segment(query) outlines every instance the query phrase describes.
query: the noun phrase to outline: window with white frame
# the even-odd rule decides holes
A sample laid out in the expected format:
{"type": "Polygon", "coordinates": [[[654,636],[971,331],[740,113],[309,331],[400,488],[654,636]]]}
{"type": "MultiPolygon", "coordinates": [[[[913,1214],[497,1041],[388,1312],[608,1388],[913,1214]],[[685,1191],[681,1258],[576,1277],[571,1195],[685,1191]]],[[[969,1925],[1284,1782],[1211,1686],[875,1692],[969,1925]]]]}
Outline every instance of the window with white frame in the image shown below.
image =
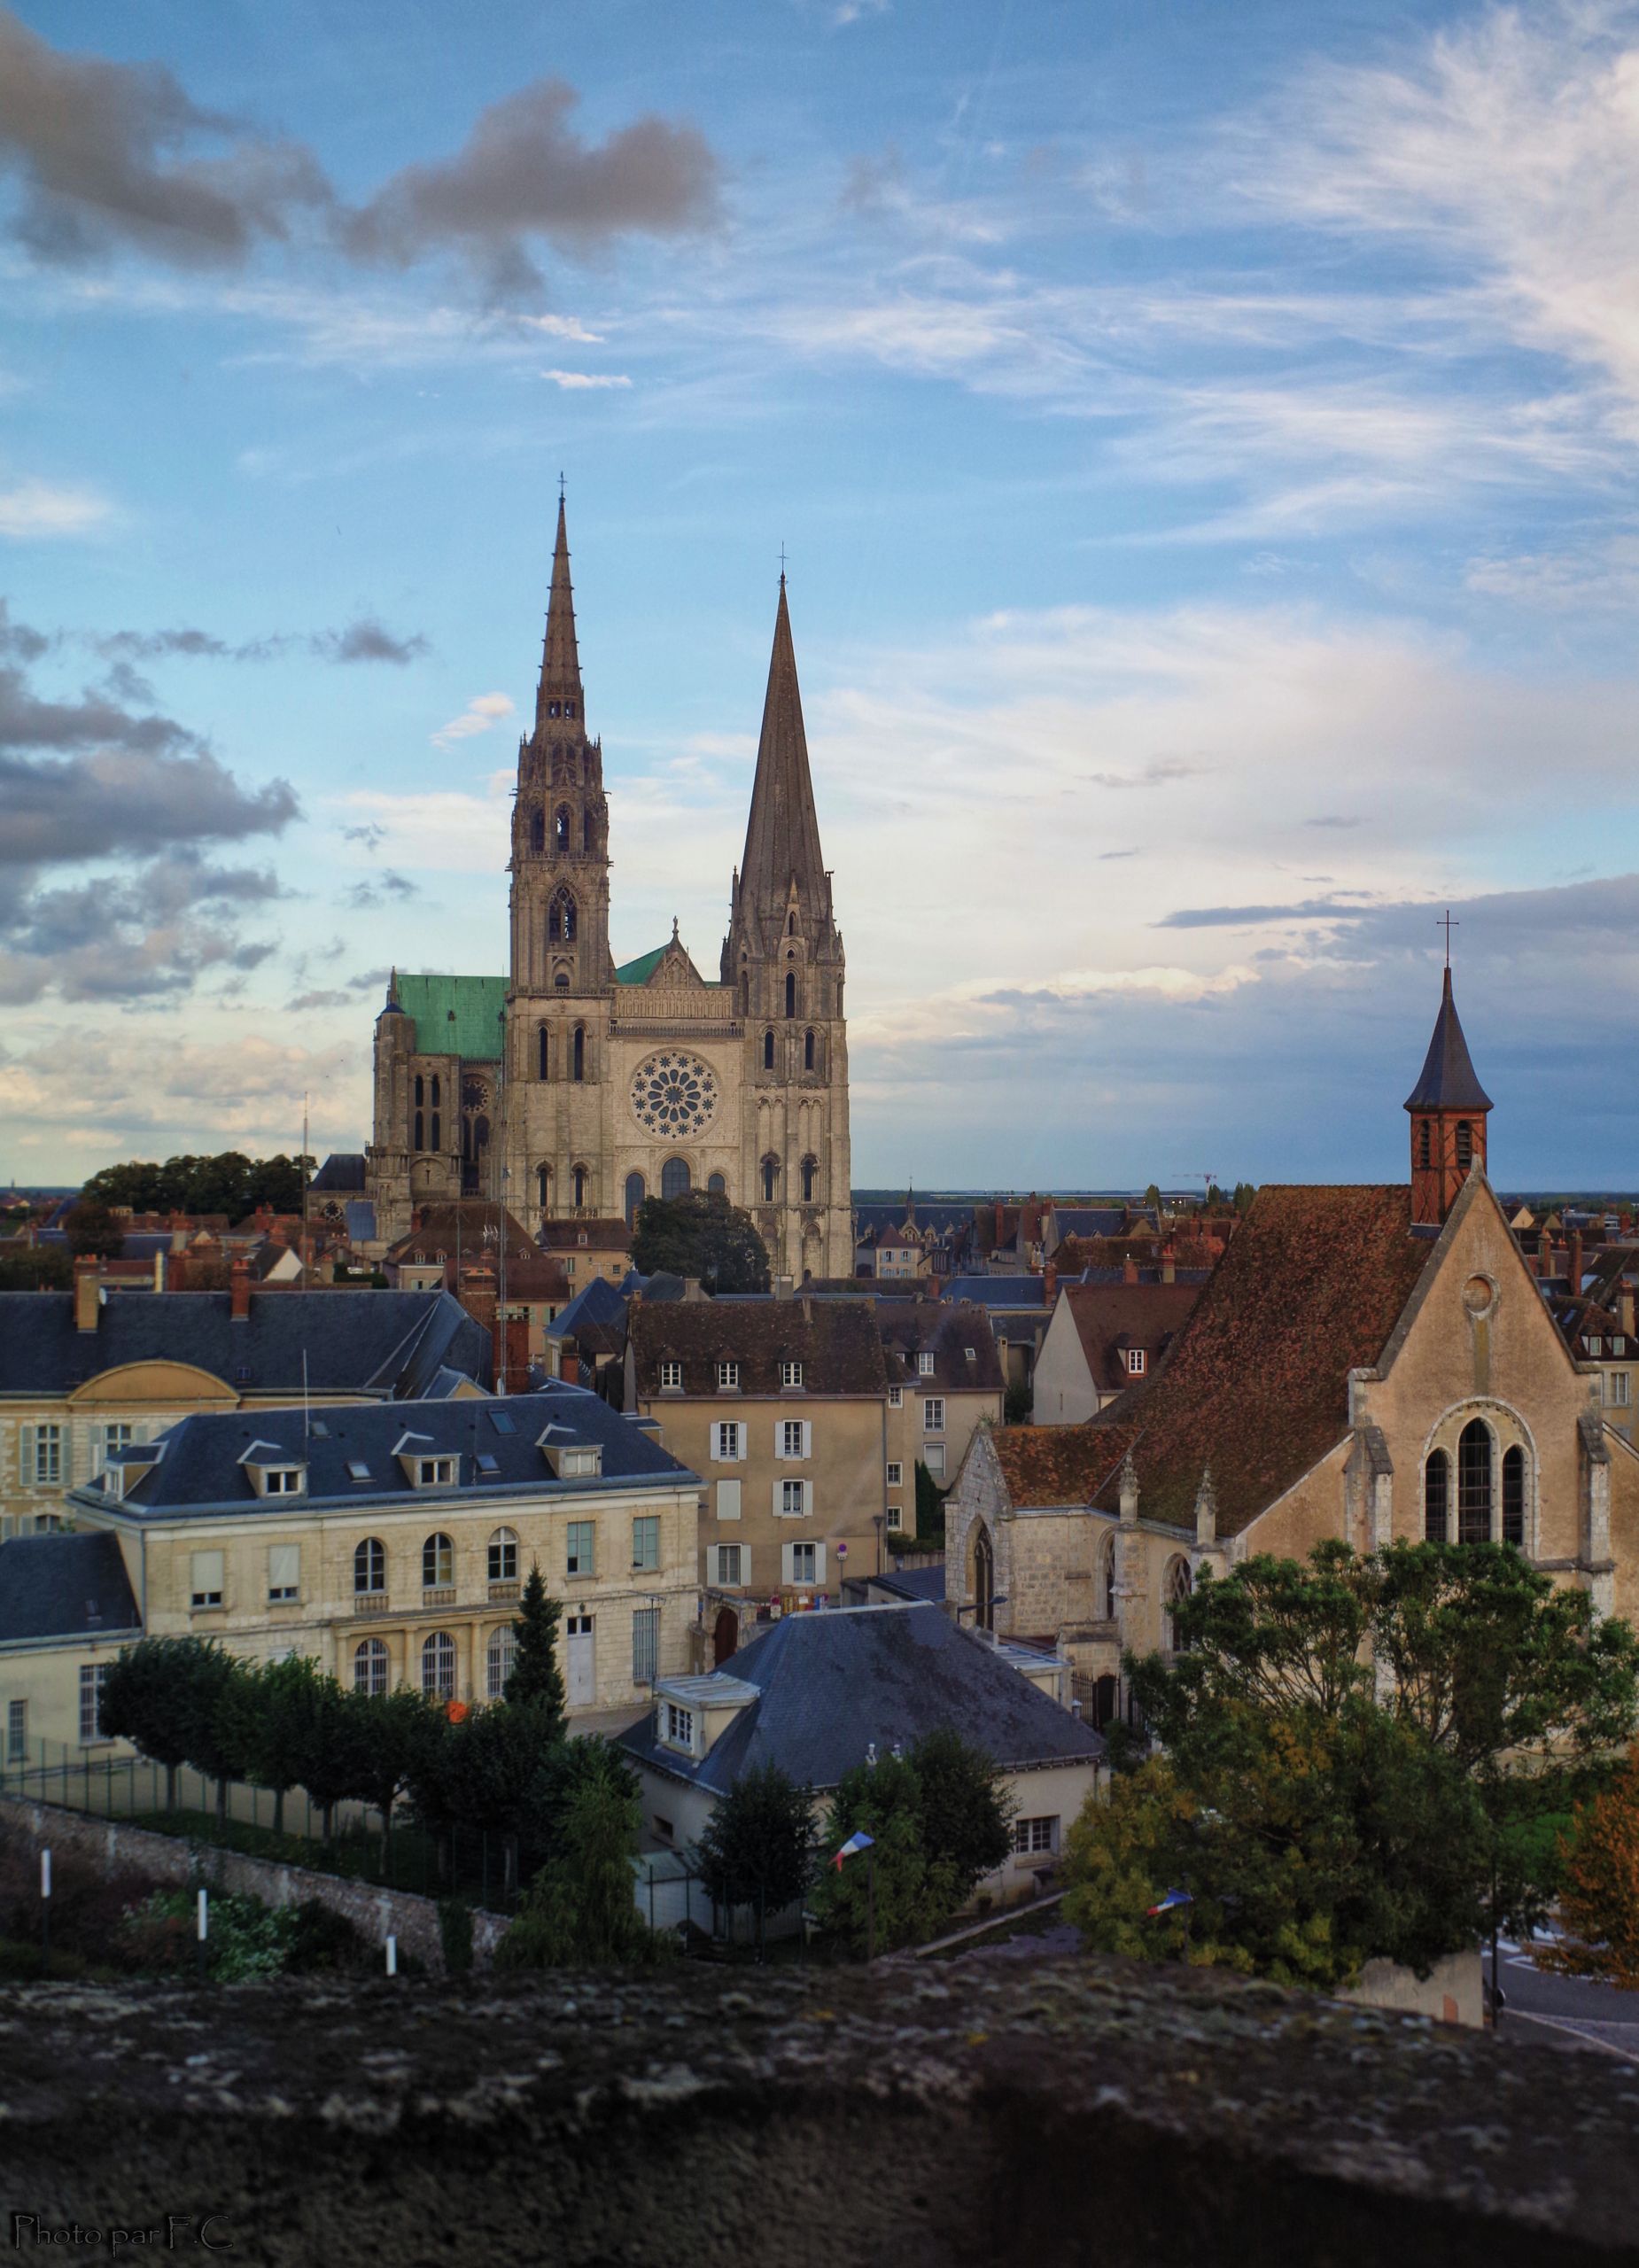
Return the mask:
{"type": "Polygon", "coordinates": [[[355,1692],[376,1697],[385,1695],[389,1689],[391,1663],[389,1647],[380,1637],[361,1641],[355,1648],[353,1655],[353,1686],[355,1692]]]}
{"type": "Polygon", "coordinates": [[[1056,1815],[1016,1818],[1014,1822],[1014,1848],[1016,1854],[1026,1855],[1051,1853],[1057,1849],[1060,1821],[1056,1815]]]}
{"type": "Polygon", "coordinates": [[[353,1588],[357,1595],[377,1595],[385,1593],[386,1586],[386,1564],[385,1546],[378,1538],[367,1538],[359,1543],[353,1553],[353,1588]]]}
{"type": "Polygon", "coordinates": [[[511,1625],[503,1624],[490,1633],[486,1649],[486,1696],[492,1702],[504,1698],[506,1685],[516,1664],[517,1641],[511,1625]]]}
{"type": "Polygon", "coordinates": [[[936,1479],[943,1479],[946,1469],[946,1458],[945,1447],[943,1441],[928,1441],[923,1447],[922,1460],[929,1474],[936,1479]]]}
{"type": "Polygon", "coordinates": [[[502,1526],[493,1533],[487,1545],[487,1580],[492,1583],[517,1581],[518,1575],[518,1540],[515,1531],[502,1526]]]}
{"type": "Polygon", "coordinates": [[[886,1466],[886,1485],[891,1488],[903,1487],[903,1464],[899,1461],[889,1461],[886,1466]]]}
{"type": "Polygon", "coordinates": [[[1624,1336],[1619,1335],[1612,1339],[1612,1352],[1613,1355],[1620,1358],[1626,1354],[1626,1340],[1624,1336]]]}
{"type": "Polygon", "coordinates": [[[745,1572],[749,1557],[745,1548],[738,1544],[719,1544],[713,1548],[715,1554],[715,1580],[719,1586],[739,1587],[749,1579],[745,1572]]]}
{"type": "Polygon", "coordinates": [[[663,1360],[659,1365],[659,1379],[662,1391],[680,1391],[683,1384],[682,1364],[679,1360],[663,1360]]]}
{"type": "Polygon", "coordinates": [[[566,1555],[566,1574],[572,1576],[588,1576],[594,1573],[594,1550],[595,1523],[592,1521],[570,1521],[567,1526],[566,1555]]]}
{"type": "Polygon", "coordinates": [[[1129,1348],[1125,1352],[1125,1365],[1128,1374],[1135,1377],[1143,1375],[1146,1366],[1146,1354],[1145,1349],[1138,1348],[1129,1348]]]}
{"type": "Polygon", "coordinates": [[[803,1460],[812,1455],[812,1427],[809,1421],[785,1420],[781,1422],[778,1430],[778,1454],[782,1460],[803,1460]]]}
{"type": "Polygon", "coordinates": [[[743,1427],[740,1421],[720,1421],[712,1426],[712,1460],[719,1462],[738,1462],[743,1458],[743,1427]]]}
{"type": "Polygon", "coordinates": [[[424,1588],[448,1588],[454,1585],[454,1547],[448,1534],[439,1532],[425,1538],[423,1549],[423,1581],[424,1588]]]}
{"type": "Polygon", "coordinates": [[[737,1361],[725,1361],[718,1363],[716,1373],[718,1388],[723,1391],[738,1390],[740,1384],[740,1366],[737,1361]]]}
{"type": "Polygon", "coordinates": [[[79,1737],[81,1744],[88,1745],[105,1738],[101,1721],[102,1699],[109,1666],[106,1662],[81,1665],[79,1679],[79,1737]]]}
{"type": "Polygon", "coordinates": [[[105,1469],[109,1458],[132,1445],[134,1438],[134,1426],[128,1421],[113,1421],[95,1428],[94,1440],[97,1470],[98,1473],[105,1469]]]}
{"type": "Polygon", "coordinates": [[[900,1386],[889,1386],[888,1392],[888,1401],[889,1409],[897,1410],[903,1408],[904,1390],[900,1386]]]}
{"type": "Polygon", "coordinates": [[[813,1542],[784,1545],[782,1554],[785,1563],[785,1581],[794,1585],[813,1585],[823,1579],[823,1548],[813,1542]]]}
{"type": "Polygon", "coordinates": [[[804,1381],[804,1367],[801,1360],[783,1360],[781,1364],[781,1386],[788,1388],[801,1387],[804,1381]]]}
{"type": "Polygon", "coordinates": [[[925,1349],[918,1351],[917,1366],[919,1374],[924,1376],[933,1376],[936,1367],[936,1356],[933,1350],[925,1349]]]}
{"type": "Polygon", "coordinates": [[[633,1570],[657,1571],[660,1565],[660,1537],[661,1523],[658,1516],[640,1516],[633,1519],[632,1565],[633,1570]]]}
{"type": "Polygon", "coordinates": [[[719,1480],[715,1485],[716,1518],[719,1520],[739,1520],[742,1516],[742,1483],[738,1479],[719,1480]]]}
{"type": "Polygon", "coordinates": [[[270,1546],[268,1555],[268,1599],[270,1604],[289,1604],[296,1602],[299,1596],[300,1548],[299,1543],[283,1543],[270,1546]]]}
{"type": "Polygon", "coordinates": [[[812,1484],[801,1480],[782,1480],[775,1484],[776,1495],[774,1509],[780,1516],[787,1518],[804,1518],[812,1511],[812,1484]]]}
{"type": "Polygon", "coordinates": [[[299,1466],[264,1467],[262,1478],[263,1494],[267,1495],[302,1493],[303,1474],[299,1466]]]}
{"type": "Polygon", "coordinates": [[[889,1532],[900,1532],[903,1528],[903,1506],[897,1503],[889,1503],[886,1511],[886,1526],[889,1532]]]}
{"type": "Polygon", "coordinates": [[[945,1404],[943,1397],[929,1397],[923,1400],[923,1430],[929,1433],[940,1433],[944,1430],[945,1418],[945,1404]]]}
{"type": "Polygon", "coordinates": [[[1627,1407],[1631,1404],[1631,1373],[1625,1371],[1606,1373],[1606,1400],[1612,1406],[1627,1407]]]}
{"type": "Polygon", "coordinates": [[[50,1485],[59,1483],[63,1478],[63,1429],[57,1424],[43,1424],[35,1428],[34,1452],[32,1479],[36,1485],[50,1485]]]}
{"type": "Polygon", "coordinates": [[[27,1761],[27,1704],[25,1698],[13,1698],[8,1702],[7,1715],[6,1755],[8,1764],[19,1764],[27,1761]]]}
{"type": "Polygon", "coordinates": [[[444,1457],[417,1458],[416,1464],[416,1485],[422,1487],[452,1486],[455,1483],[455,1459],[444,1457]]]}
{"type": "Polygon", "coordinates": [[[195,1610],[221,1608],[223,1604],[224,1584],[224,1553],[221,1550],[196,1550],[190,1557],[190,1604],[195,1610]]]}
{"type": "Polygon", "coordinates": [[[666,1738],[671,1744],[692,1749],[694,1736],[694,1716],[692,1711],[668,1701],[666,1705],[666,1738]]]}

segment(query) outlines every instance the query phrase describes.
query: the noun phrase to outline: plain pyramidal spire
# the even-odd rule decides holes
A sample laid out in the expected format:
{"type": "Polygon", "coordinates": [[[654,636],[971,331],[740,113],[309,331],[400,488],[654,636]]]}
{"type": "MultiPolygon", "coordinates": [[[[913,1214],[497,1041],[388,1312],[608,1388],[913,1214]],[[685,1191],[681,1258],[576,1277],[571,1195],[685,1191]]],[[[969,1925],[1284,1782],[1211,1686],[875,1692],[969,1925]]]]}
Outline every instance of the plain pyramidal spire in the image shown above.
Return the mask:
{"type": "Polygon", "coordinates": [[[1441,1004],[1420,1076],[1404,1107],[1408,1112],[1451,1109],[1483,1114],[1493,1107],[1477,1076],[1454,1000],[1451,969],[1449,965],[1444,968],[1441,1004]]]}
{"type": "Polygon", "coordinates": [[[825,903],[824,869],[804,730],[785,578],[782,571],[756,773],[740,884],[742,897],[758,911],[784,913],[793,882],[810,913],[825,903]]]}
{"type": "Polygon", "coordinates": [[[581,687],[571,575],[564,496],[561,493],[537,707],[538,724],[550,717],[581,717],[581,687]]]}

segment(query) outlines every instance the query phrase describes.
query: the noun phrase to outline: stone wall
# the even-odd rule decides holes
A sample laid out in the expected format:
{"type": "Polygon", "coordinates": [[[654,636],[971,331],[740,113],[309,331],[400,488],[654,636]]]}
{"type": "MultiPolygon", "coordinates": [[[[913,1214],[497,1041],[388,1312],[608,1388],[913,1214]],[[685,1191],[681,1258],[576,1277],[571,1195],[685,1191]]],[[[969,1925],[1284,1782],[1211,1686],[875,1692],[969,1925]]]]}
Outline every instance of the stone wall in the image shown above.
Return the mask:
{"type": "Polygon", "coordinates": [[[96,1991],[59,1985],[3,1988],[5,2209],[56,2229],[166,2228],[166,2216],[212,2217],[210,2243],[270,2267],[361,2257],[412,2263],[550,2260],[558,2268],[711,2261],[716,2268],[982,2268],[1015,2258],[1038,2268],[1235,2268],[1393,2261],[1395,2268],[1538,2268],[1632,2258],[1639,2218],[1639,2097],[1629,2065],[1172,1968],[974,1958],[944,1968],[839,1972],[779,1969],[473,1979],[430,1992],[416,1980],[96,1991]]]}
{"type": "MultiPolygon", "coordinates": [[[[86,1858],[107,1876],[127,1870],[167,1884],[187,1884],[198,1864],[207,1885],[226,1893],[249,1893],[273,1906],[316,1900],[349,1919],[366,1938],[384,1946],[389,1934],[437,1975],[444,1967],[435,1900],[416,1894],[208,1846],[51,1806],[0,1798],[0,1838],[22,1841],[32,1851],[49,1846],[56,1856],[86,1858]]],[[[508,1926],[507,1917],[478,1910],[473,1916],[474,1962],[485,1967],[508,1926]]]]}

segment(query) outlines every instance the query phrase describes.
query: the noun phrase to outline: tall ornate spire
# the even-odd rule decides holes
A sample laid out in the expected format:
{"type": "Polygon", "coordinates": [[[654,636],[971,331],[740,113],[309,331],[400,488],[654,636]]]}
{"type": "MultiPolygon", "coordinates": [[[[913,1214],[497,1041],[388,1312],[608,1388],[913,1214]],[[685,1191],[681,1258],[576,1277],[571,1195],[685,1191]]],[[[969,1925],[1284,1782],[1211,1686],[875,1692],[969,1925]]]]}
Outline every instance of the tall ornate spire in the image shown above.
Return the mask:
{"type": "Polygon", "coordinates": [[[567,717],[581,721],[583,712],[564,499],[561,492],[551,583],[537,703],[537,726],[550,718],[567,717]]]}
{"type": "Polygon", "coordinates": [[[782,571],[754,788],[740,877],[739,899],[753,917],[771,917],[783,928],[794,881],[808,922],[827,909],[827,894],[805,737],[785,581],[782,571]]]}

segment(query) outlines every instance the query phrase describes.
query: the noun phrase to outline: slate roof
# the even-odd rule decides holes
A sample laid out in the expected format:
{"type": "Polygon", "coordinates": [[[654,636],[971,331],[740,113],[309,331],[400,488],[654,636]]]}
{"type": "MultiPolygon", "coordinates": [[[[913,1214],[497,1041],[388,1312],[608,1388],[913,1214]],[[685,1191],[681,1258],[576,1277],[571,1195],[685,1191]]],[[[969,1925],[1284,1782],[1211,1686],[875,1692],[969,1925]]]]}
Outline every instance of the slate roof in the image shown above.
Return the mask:
{"type": "Polygon", "coordinates": [[[536,1239],[542,1250],[576,1252],[584,1248],[628,1250],[632,1231],[624,1218],[567,1216],[543,1221],[536,1239]]]}
{"type": "Polygon", "coordinates": [[[464,1262],[495,1254],[497,1231],[504,1226],[507,1252],[509,1257],[539,1259],[540,1251],[534,1239],[509,1211],[490,1202],[434,1202],[416,1208],[417,1223],[389,1247],[385,1260],[395,1263],[434,1261],[440,1254],[453,1261],[458,1249],[464,1262]]]}
{"type": "Polygon", "coordinates": [[[1139,1516],[1191,1529],[1202,1469],[1211,1463],[1220,1534],[1235,1534],[1347,1434],[1348,1370],[1377,1363],[1434,1250],[1412,1234],[1408,1186],[1263,1186],[1257,1195],[1184,1328],[1156,1370],[1083,1426],[999,1429],[992,1438],[1015,1505],[1088,1503],[1117,1510],[1119,1464],[1130,1446],[1140,1487],[1139,1516]]]}
{"type": "Polygon", "coordinates": [[[363,1153],[333,1153],[327,1157],[308,1184],[310,1192],[361,1194],[366,1186],[366,1161],[363,1153]]]}
{"type": "Polygon", "coordinates": [[[1493,1105],[1478,1081],[1454,1001],[1449,967],[1444,970],[1441,1004],[1419,1078],[1403,1107],[1409,1111],[1441,1109],[1466,1109],[1479,1114],[1489,1111],[1493,1105]]]}
{"type": "Polygon", "coordinates": [[[717,1396],[716,1365],[722,1360],[740,1363],[742,1397],[781,1394],[780,1364],[787,1360],[802,1362],[804,1394],[881,1396],[884,1388],[884,1363],[874,1303],[859,1301],[811,1301],[798,1296],[788,1300],[721,1299],[652,1306],[647,1299],[633,1302],[628,1311],[628,1331],[638,1393],[648,1398],[660,1394],[659,1363],[665,1359],[682,1363],[684,1396],[717,1396]]]}
{"type": "Polygon", "coordinates": [[[1022,1275],[1009,1277],[960,1276],[945,1279],[941,1285],[942,1296],[945,1301],[975,1302],[989,1309],[1042,1309],[1045,1304],[1045,1280],[1041,1276],[1022,1275]]]}
{"type": "Polygon", "coordinates": [[[1121,1236],[1126,1229],[1128,1215],[1125,1207],[1073,1207],[1054,1205],[1051,1208],[1053,1228],[1060,1244],[1068,1237],[1106,1238],[1121,1236]]]}
{"type": "Polygon", "coordinates": [[[1006,1769],[1096,1760],[1105,1753],[1102,1736],[1041,1691],[985,1641],[952,1620],[939,1605],[921,1602],[791,1614],[733,1657],[728,1679],[757,1689],[760,1697],[742,1711],[704,1758],[695,1762],[658,1743],[652,1712],[617,1738],[633,1758],[717,1794],[725,1794],[745,1771],[771,1764],[815,1790],[833,1789],[874,1743],[880,1757],[938,1729],[955,1728],[1006,1769]]]}
{"type": "Polygon", "coordinates": [[[1139,1283],[1077,1284],[1065,1286],[1061,1291],[1094,1383],[1105,1392],[1124,1390],[1130,1382],[1125,1358],[1128,1349],[1143,1348],[1152,1365],[1187,1320],[1200,1295],[1200,1278],[1190,1284],[1139,1283]]]}
{"type": "Polygon", "coordinates": [[[60,1533],[12,1538],[0,1546],[0,1646],[52,1639],[140,1632],[141,1619],[117,1537],[110,1533],[60,1533]]]}
{"type": "Polygon", "coordinates": [[[602,1276],[591,1278],[563,1309],[550,1327],[551,1337],[566,1340],[589,1326],[624,1326],[626,1302],[623,1290],[610,1279],[602,1276]]]}
{"type": "MultiPolygon", "coordinates": [[[[510,986],[507,976],[397,973],[397,1003],[415,1021],[417,1052],[431,1054],[454,1054],[472,1061],[498,1061],[501,1052],[501,1017],[510,986]]],[[[447,1097],[445,1107],[454,1118],[457,1110],[457,1098],[447,1097]]]]}
{"type": "Polygon", "coordinates": [[[888,1383],[952,1391],[999,1389],[1005,1385],[989,1313],[975,1302],[877,1300],[873,1305],[886,1360],[888,1383]],[[935,1367],[931,1376],[919,1371],[916,1357],[923,1349],[934,1352],[935,1367]]]}
{"type": "MultiPolygon", "coordinates": [[[[157,1460],[149,1448],[129,1461],[120,1513],[137,1519],[167,1518],[221,1509],[281,1519],[315,1503],[446,1503],[486,1491],[573,1495],[649,1480],[667,1484],[692,1477],[650,1434],[588,1390],[553,1381],[538,1392],[507,1396],[330,1406],[306,1418],[301,1409],[190,1415],[167,1431],[157,1460]],[[308,1475],[303,1496],[255,1495],[242,1459],[259,1442],[276,1454],[261,1462],[306,1462],[308,1475]],[[558,1480],[539,1442],[548,1425],[557,1425],[561,1441],[602,1444],[602,1478],[558,1480]],[[416,1437],[408,1454],[456,1458],[458,1483],[440,1487],[414,1486],[399,1461],[398,1447],[408,1434],[416,1437]],[[368,1467],[368,1479],[354,1477],[353,1464],[368,1467]],[[479,1468],[478,1457],[490,1459],[495,1469],[479,1468]]],[[[94,1503],[105,1501],[96,1486],[71,1493],[94,1503]]]]}
{"type": "Polygon", "coordinates": [[[874,1588],[889,1591],[907,1602],[943,1602],[945,1596],[945,1567],[942,1562],[934,1565],[899,1570],[859,1579],[874,1588]]]}
{"type": "Polygon", "coordinates": [[[0,1292],[0,1394],[59,1394],[108,1370],[136,1362],[171,1361],[195,1365],[243,1393],[301,1392],[304,1372],[313,1393],[363,1392],[401,1398],[420,1392],[437,1369],[450,1364],[487,1386],[491,1363],[490,1336],[445,1292],[341,1288],[252,1291],[248,1317],[235,1323],[229,1292],[114,1293],[102,1305],[94,1333],[75,1330],[73,1293],[0,1292]]]}

